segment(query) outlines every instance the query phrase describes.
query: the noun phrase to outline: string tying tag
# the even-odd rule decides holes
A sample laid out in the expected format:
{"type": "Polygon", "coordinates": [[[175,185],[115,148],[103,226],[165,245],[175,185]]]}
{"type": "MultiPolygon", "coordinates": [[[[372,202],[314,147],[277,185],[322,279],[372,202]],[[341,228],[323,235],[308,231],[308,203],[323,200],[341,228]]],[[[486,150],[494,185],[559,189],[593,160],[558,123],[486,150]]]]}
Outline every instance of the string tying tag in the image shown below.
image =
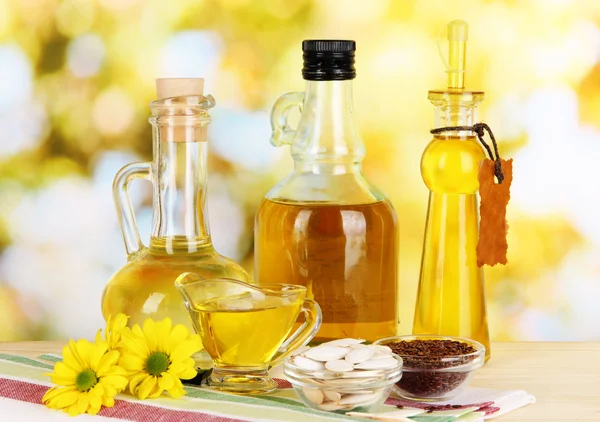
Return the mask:
{"type": "Polygon", "coordinates": [[[471,126],[451,126],[433,129],[429,133],[436,134],[451,131],[473,131],[477,136],[479,141],[487,152],[491,160],[495,162],[494,173],[500,185],[504,180],[504,175],[502,169],[502,165],[498,150],[497,143],[490,127],[486,123],[477,123],[471,126]],[[486,130],[491,140],[494,150],[492,150],[489,145],[485,142],[484,137],[486,130]]]}
{"type": "Polygon", "coordinates": [[[506,220],[506,210],[510,197],[510,187],[512,183],[512,159],[504,160],[500,158],[496,141],[494,136],[488,125],[484,123],[477,123],[471,126],[451,126],[434,129],[429,132],[435,134],[450,131],[473,131],[477,136],[479,141],[488,153],[490,159],[484,159],[479,165],[478,179],[479,185],[479,194],[481,199],[480,208],[479,237],[476,251],[478,268],[484,265],[493,266],[497,264],[505,265],[507,261],[507,238],[508,224],[506,220]],[[483,138],[487,131],[493,146],[493,151],[483,138]],[[496,176],[498,183],[493,182],[496,176]]]}

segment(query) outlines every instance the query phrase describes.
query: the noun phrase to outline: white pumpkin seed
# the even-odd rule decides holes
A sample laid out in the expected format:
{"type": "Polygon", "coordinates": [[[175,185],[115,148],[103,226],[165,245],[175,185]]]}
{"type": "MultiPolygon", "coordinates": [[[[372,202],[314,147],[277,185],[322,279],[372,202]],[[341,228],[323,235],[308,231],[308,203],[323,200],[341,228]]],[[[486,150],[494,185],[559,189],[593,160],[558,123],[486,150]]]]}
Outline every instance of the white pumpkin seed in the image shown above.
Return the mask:
{"type": "Polygon", "coordinates": [[[292,357],[299,355],[306,351],[310,349],[311,348],[307,345],[302,347],[301,347],[293,351],[290,355],[292,357]]]}
{"type": "Polygon", "coordinates": [[[331,411],[339,410],[343,408],[343,406],[340,406],[338,403],[330,401],[331,402],[326,402],[319,405],[318,407],[320,410],[331,411]]]}
{"type": "Polygon", "coordinates": [[[388,357],[390,358],[383,359],[369,360],[356,365],[355,364],[355,369],[365,369],[369,370],[378,369],[385,369],[392,368],[398,365],[398,361],[392,357],[388,357]]]}
{"type": "Polygon", "coordinates": [[[379,398],[380,394],[376,392],[371,393],[363,394],[353,394],[345,395],[339,402],[340,405],[347,405],[366,404],[370,402],[379,398]]]}
{"type": "Polygon", "coordinates": [[[373,356],[375,352],[373,348],[369,347],[364,347],[366,348],[361,348],[351,349],[345,357],[344,359],[349,362],[353,364],[358,364],[368,360],[373,356]]]}
{"type": "Polygon", "coordinates": [[[325,363],[325,368],[333,372],[348,372],[353,371],[354,367],[354,365],[346,360],[333,360],[325,363]]]}
{"type": "Polygon", "coordinates": [[[334,340],[321,344],[321,346],[327,345],[328,346],[349,347],[350,347],[354,345],[363,343],[367,340],[362,339],[344,338],[345,339],[340,339],[334,340]]]}
{"type": "Polygon", "coordinates": [[[326,399],[330,400],[331,401],[337,402],[341,399],[341,395],[339,392],[333,391],[324,390],[323,393],[326,399]]]}
{"type": "Polygon", "coordinates": [[[320,389],[307,388],[306,387],[301,389],[304,395],[307,399],[313,403],[318,405],[322,403],[323,403],[324,397],[323,393],[320,389]]]}
{"type": "Polygon", "coordinates": [[[325,369],[325,367],[323,363],[301,356],[295,356],[293,360],[295,365],[302,369],[312,371],[317,371],[325,369]]]}
{"type": "Polygon", "coordinates": [[[342,359],[348,353],[348,349],[343,347],[331,346],[318,346],[313,348],[312,348],[305,352],[304,356],[310,359],[322,362],[329,362],[327,361],[342,359]]]}
{"type": "Polygon", "coordinates": [[[387,346],[381,345],[373,345],[372,347],[376,350],[376,354],[379,353],[384,353],[389,355],[392,354],[392,350],[387,346]]]}

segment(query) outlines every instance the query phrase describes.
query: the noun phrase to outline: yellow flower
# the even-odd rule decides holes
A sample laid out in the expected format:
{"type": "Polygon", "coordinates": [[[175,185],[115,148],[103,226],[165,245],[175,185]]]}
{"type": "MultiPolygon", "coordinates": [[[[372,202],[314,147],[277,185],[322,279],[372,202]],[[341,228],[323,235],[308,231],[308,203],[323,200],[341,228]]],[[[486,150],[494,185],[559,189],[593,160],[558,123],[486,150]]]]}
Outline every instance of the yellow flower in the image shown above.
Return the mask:
{"type": "Polygon", "coordinates": [[[42,403],[53,409],[61,409],[73,416],[86,412],[93,415],[99,412],[101,406],[110,407],[114,406],[114,396],[127,386],[126,371],[117,365],[120,354],[117,350],[107,351],[107,343],[93,344],[86,340],[79,340],[75,343],[72,339],[63,349],[63,361],[55,364],[53,373],[49,374],[53,383],[57,385],[48,390],[42,399],[42,403]]]}
{"type": "Polygon", "coordinates": [[[174,399],[186,394],[180,379],[190,379],[198,375],[191,355],[201,350],[202,344],[198,334],[190,335],[189,331],[185,326],[180,324],[173,327],[170,317],[156,323],[150,319],[146,319],[143,325],[143,329],[137,324],[131,329],[125,328],[122,333],[120,348],[122,355],[118,364],[129,372],[129,391],[141,399],[158,397],[165,389],[174,399]]]}
{"type": "Polygon", "coordinates": [[[99,330],[96,336],[96,343],[100,344],[101,342],[105,341],[108,345],[108,350],[115,350],[120,341],[122,331],[127,326],[127,321],[129,317],[122,313],[118,313],[114,319],[109,315],[106,328],[105,335],[105,339],[103,340],[100,334],[102,330],[99,330]]]}

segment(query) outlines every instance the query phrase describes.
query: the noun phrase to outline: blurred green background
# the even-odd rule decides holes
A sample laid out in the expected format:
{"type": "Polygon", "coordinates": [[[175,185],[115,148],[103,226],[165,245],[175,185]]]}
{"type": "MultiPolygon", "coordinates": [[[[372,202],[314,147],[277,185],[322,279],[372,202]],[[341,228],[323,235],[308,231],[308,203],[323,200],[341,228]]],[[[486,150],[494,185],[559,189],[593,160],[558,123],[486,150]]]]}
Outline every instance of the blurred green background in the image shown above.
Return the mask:
{"type": "MultiPolygon", "coordinates": [[[[188,0],[166,1],[118,0],[0,0],[0,340],[46,339],[93,335],[102,324],[100,297],[108,278],[126,261],[111,194],[112,177],[124,163],[151,159],[151,132],[147,120],[156,77],[205,77],[207,91],[218,100],[210,130],[209,187],[210,224],[216,249],[252,268],[253,216],[263,195],[292,168],[287,148],[270,147],[268,113],[275,98],[283,92],[301,90],[301,40],[308,38],[345,38],[357,40],[356,115],[368,152],[364,165],[365,174],[391,198],[400,216],[400,271],[403,327],[411,327],[418,276],[427,199],[419,168],[420,154],[429,140],[433,115],[426,91],[445,87],[445,76],[435,43],[440,28],[454,18],[470,22],[467,86],[488,94],[479,114],[494,130],[503,156],[515,158],[513,191],[509,209],[509,265],[485,270],[491,335],[494,340],[600,340],[600,281],[600,202],[594,188],[600,151],[600,2],[593,0],[451,1],[333,0],[188,0]]],[[[150,236],[151,186],[138,182],[133,197],[142,236],[150,236]]]]}

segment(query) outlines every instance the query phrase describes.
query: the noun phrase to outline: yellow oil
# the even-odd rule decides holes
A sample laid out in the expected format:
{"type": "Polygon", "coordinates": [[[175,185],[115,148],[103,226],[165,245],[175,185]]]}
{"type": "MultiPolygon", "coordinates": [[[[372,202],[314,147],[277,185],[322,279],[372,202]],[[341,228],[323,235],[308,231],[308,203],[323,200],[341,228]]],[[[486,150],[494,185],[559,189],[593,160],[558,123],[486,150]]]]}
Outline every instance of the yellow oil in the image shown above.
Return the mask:
{"type": "Polygon", "coordinates": [[[250,282],[249,276],[243,268],[231,260],[218,254],[210,242],[204,238],[194,242],[183,236],[175,236],[168,238],[151,238],[150,247],[130,258],[129,262],[112,277],[104,291],[102,302],[102,311],[105,319],[111,314],[124,313],[131,317],[128,322],[130,326],[142,323],[148,317],[158,320],[169,317],[176,323],[184,324],[193,330],[190,318],[180,294],[174,286],[175,279],[183,272],[194,272],[205,278],[231,278],[250,282]]]}
{"type": "Polygon", "coordinates": [[[436,334],[466,337],[481,342],[486,348],[486,358],[490,358],[489,337],[485,305],[483,270],[476,265],[476,247],[478,240],[478,163],[485,158],[484,152],[475,137],[445,137],[435,137],[424,152],[421,163],[422,176],[430,192],[418,294],[413,330],[415,334],[436,334]]]}
{"type": "Polygon", "coordinates": [[[301,309],[303,300],[291,301],[285,298],[267,296],[264,300],[222,298],[198,304],[191,312],[192,316],[200,334],[204,347],[218,367],[227,367],[231,369],[238,367],[263,367],[269,363],[292,329],[301,309]],[[228,300],[239,306],[240,302],[248,301],[251,309],[235,309],[227,305],[228,300]]]}
{"type": "Polygon", "coordinates": [[[323,324],[314,342],[346,337],[361,338],[371,341],[396,334],[397,321],[396,312],[397,242],[396,215],[388,200],[362,205],[328,205],[287,202],[276,202],[265,198],[257,214],[255,228],[255,278],[258,284],[273,283],[286,283],[307,286],[307,297],[313,299],[320,305],[323,315],[323,324]]]}

